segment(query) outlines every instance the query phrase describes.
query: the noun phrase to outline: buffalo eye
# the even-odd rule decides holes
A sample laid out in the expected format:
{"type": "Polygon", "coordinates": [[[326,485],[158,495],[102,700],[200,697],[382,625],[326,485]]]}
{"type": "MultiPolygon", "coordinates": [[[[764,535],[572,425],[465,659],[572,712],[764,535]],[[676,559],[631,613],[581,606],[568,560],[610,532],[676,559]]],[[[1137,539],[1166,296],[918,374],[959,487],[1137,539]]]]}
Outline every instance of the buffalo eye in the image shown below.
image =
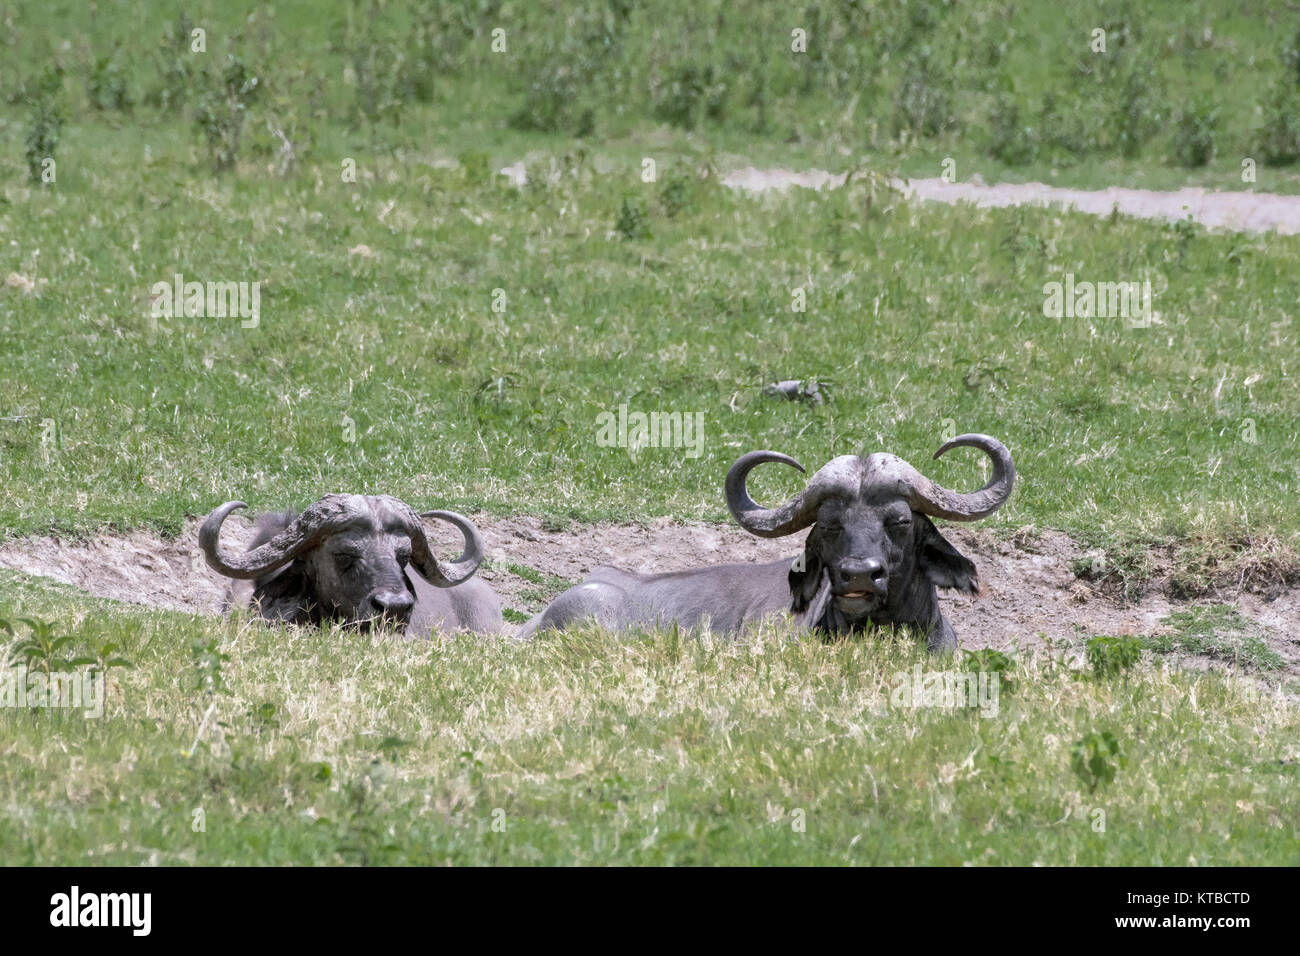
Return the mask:
{"type": "Polygon", "coordinates": [[[891,517],[886,520],[886,527],[889,532],[894,533],[900,533],[908,528],[912,523],[910,515],[900,515],[891,517]]]}
{"type": "Polygon", "coordinates": [[[396,559],[400,566],[404,567],[409,563],[411,556],[411,550],[409,546],[401,546],[396,549],[395,555],[396,559]]]}
{"type": "Polygon", "coordinates": [[[335,552],[333,555],[336,567],[340,572],[346,572],[351,570],[359,559],[359,555],[354,552],[335,552]]]}

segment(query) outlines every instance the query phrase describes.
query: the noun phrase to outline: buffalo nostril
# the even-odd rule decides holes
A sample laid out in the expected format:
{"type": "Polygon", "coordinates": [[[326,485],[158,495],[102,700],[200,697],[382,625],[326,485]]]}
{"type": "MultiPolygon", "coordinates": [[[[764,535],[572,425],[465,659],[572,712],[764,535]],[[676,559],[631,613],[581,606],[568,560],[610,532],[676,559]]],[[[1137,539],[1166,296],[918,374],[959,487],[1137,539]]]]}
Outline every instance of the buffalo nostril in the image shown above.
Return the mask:
{"type": "Polygon", "coordinates": [[[407,594],[388,593],[371,596],[370,603],[377,613],[392,617],[400,617],[409,615],[414,605],[413,600],[407,594]]]}
{"type": "Polygon", "coordinates": [[[871,591],[881,596],[886,593],[888,578],[888,572],[882,561],[875,559],[866,559],[841,565],[836,571],[836,576],[840,585],[848,594],[871,591]]]}
{"type": "Polygon", "coordinates": [[[886,591],[888,573],[883,563],[876,559],[867,559],[840,566],[838,570],[838,578],[841,585],[853,592],[869,590],[882,594],[886,591]]]}

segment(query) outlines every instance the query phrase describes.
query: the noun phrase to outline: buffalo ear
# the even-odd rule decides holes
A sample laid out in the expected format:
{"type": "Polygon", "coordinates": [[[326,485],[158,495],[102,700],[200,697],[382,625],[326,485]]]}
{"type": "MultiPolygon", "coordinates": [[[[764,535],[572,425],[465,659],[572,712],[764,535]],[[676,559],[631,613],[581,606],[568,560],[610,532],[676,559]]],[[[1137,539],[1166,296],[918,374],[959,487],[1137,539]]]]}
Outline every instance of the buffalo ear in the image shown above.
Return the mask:
{"type": "Polygon", "coordinates": [[[918,561],[920,569],[936,587],[954,589],[978,595],[979,589],[975,565],[944,538],[929,518],[917,513],[918,522],[917,533],[918,561]]]}
{"type": "Polygon", "coordinates": [[[817,555],[811,534],[804,549],[795,559],[788,576],[788,580],[792,598],[792,612],[797,614],[805,611],[818,592],[821,584],[822,574],[822,563],[817,555]]]}
{"type": "Polygon", "coordinates": [[[303,562],[298,558],[288,565],[254,581],[255,595],[260,601],[262,616],[268,619],[296,624],[320,623],[321,614],[315,598],[315,589],[312,585],[303,562]]]}

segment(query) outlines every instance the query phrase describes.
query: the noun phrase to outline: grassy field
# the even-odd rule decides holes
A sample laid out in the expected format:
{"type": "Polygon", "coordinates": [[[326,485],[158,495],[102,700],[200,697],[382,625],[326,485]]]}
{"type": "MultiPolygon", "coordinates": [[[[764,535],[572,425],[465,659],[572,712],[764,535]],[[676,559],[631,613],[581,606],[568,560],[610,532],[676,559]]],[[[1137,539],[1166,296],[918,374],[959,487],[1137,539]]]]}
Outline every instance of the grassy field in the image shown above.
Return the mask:
{"type": "Polygon", "coordinates": [[[664,633],[629,641],[581,631],[527,645],[466,639],[417,643],[203,620],[91,601],[5,575],[5,592],[32,613],[55,618],[85,643],[120,642],[135,667],[112,670],[106,717],[97,721],[73,712],[0,710],[4,760],[0,781],[0,842],[6,863],[529,863],[1192,864],[1300,863],[1296,850],[1298,714],[1293,704],[1231,677],[1164,670],[1149,660],[1124,675],[1093,679],[1069,668],[1063,655],[1024,656],[1002,676],[995,709],[908,707],[895,695],[903,674],[937,669],[905,640],[796,643],[778,629],[741,643],[688,640],[664,633]],[[1117,745],[1095,772],[1075,773],[1074,747],[1109,733],[1117,745]],[[211,649],[218,641],[230,660],[214,664],[211,649]]]}
{"type": "MultiPolygon", "coordinates": [[[[1057,528],[1104,552],[1127,582],[1167,553],[1185,595],[1227,582],[1300,580],[1300,392],[1295,388],[1300,237],[1211,234],[1195,227],[1033,210],[908,205],[884,184],[887,174],[937,175],[943,156],[956,157],[959,178],[1048,178],[1059,184],[1241,187],[1240,158],[1260,155],[1258,188],[1296,192],[1300,177],[1259,150],[1286,146],[1268,97],[1291,95],[1296,15],[1250,14],[1238,3],[1074,4],[811,6],[807,57],[788,53],[793,21],[763,4],[680,5],[673,16],[617,1],[557,16],[553,4],[189,4],[104,4],[0,4],[0,531],[9,536],[149,526],[168,536],[229,497],[269,510],[339,490],[394,494],[416,505],[570,521],[726,518],[719,491],[728,464],[750,448],[777,448],[814,467],[846,451],[893,450],[950,487],[982,483],[977,455],[928,456],[951,433],[987,431],[1012,448],[1020,483],[994,529],[1057,528]],[[1152,322],[1045,316],[1045,285],[1069,275],[1088,282],[1152,281],[1152,322]],[[152,287],[180,273],[189,281],[260,282],[259,319],[151,316],[152,287]],[[602,447],[598,417],[620,408],[703,415],[701,450],[602,447]],[[857,170],[847,189],[749,197],[720,186],[719,170],[749,163],[857,170]],[[793,377],[830,383],[822,406],[764,398],[763,384],[793,377]],[[1080,66],[1093,25],[1107,27],[1112,59],[1080,66]],[[516,189],[494,171],[522,158],[531,181],[516,189]],[[189,28],[202,25],[207,52],[190,53],[189,28]],[[508,52],[490,49],[500,23],[508,52]]],[[[998,717],[889,705],[893,675],[918,663],[909,640],[786,643],[778,632],[738,645],[581,633],[522,647],[499,641],[381,641],[127,608],[5,572],[0,619],[48,622],[83,653],[121,644],[105,718],[0,707],[0,857],[7,862],[543,862],[1296,863],[1295,704],[1223,674],[1165,672],[1151,654],[1123,677],[1080,678],[1063,652],[1019,655],[998,717]],[[1111,733],[1110,783],[1073,772],[1071,746],[1111,733]]],[[[1197,652],[1234,622],[1191,619],[1179,646],[1197,652]]],[[[764,501],[794,491],[796,476],[765,468],[752,483],[764,501]]]]}
{"type": "MultiPolygon", "coordinates": [[[[83,141],[92,166],[65,159],[57,189],[10,185],[0,211],[9,269],[39,284],[38,295],[7,289],[0,359],[0,464],[8,491],[0,521],[11,533],[152,524],[166,530],[232,496],[261,508],[311,500],[327,489],[383,490],[421,504],[577,519],[726,516],[718,492],[729,462],[751,447],[773,447],[814,465],[849,450],[886,448],[921,464],[949,433],[983,430],[1010,444],[1022,475],[1020,491],[996,523],[1056,527],[1120,554],[1133,543],[1209,547],[1227,561],[1248,544],[1279,541],[1278,565],[1290,574],[1300,516],[1294,507],[1300,394],[1290,385],[1298,332],[1288,313],[1300,293],[1300,239],[1207,234],[1194,228],[1035,210],[986,211],[906,205],[868,179],[846,190],[749,199],[698,177],[698,165],[666,159],[659,182],[641,183],[639,168],[577,161],[555,181],[517,190],[469,163],[439,168],[428,158],[360,160],[362,182],[345,185],[328,166],[291,178],[186,173],[186,143],[155,138],[146,175],[139,176],[140,145],[125,133],[83,141]],[[238,318],[150,318],[150,288],[175,276],[262,282],[259,326],[246,329],[238,318]],[[1153,325],[1044,316],[1044,286],[1069,274],[1083,281],[1152,281],[1153,325]],[[703,415],[702,453],[599,446],[598,416],[629,409],[703,415]],[[760,386],[776,379],[815,377],[833,383],[831,402],[818,407],[764,399],[760,386]]],[[[928,468],[949,486],[978,483],[978,455],[955,455],[928,468]]],[[[794,490],[794,474],[758,472],[757,487],[771,497],[794,490]]]]}
{"type": "Polygon", "coordinates": [[[308,2],[79,3],[6,2],[0,90],[20,122],[43,99],[57,99],[69,116],[93,113],[110,125],[149,126],[156,120],[216,118],[228,56],[259,82],[250,102],[249,149],[274,152],[281,142],[262,120],[272,118],[301,154],[330,153],[343,126],[379,150],[418,149],[432,137],[494,150],[550,137],[634,148],[687,144],[771,163],[842,166],[864,155],[913,175],[938,175],[943,157],[955,158],[959,177],[1054,179],[1062,184],[1171,186],[1188,180],[1219,188],[1244,188],[1241,161],[1254,160],[1258,189],[1296,191],[1300,139],[1300,14],[1284,5],[1256,5],[1234,0],[1107,0],[1103,2],[810,2],[794,8],[762,3],[608,0],[527,3],[502,0],[308,2]],[[191,51],[193,28],[205,29],[203,54],[191,51]],[[62,70],[57,96],[48,93],[46,73],[62,70]]]}

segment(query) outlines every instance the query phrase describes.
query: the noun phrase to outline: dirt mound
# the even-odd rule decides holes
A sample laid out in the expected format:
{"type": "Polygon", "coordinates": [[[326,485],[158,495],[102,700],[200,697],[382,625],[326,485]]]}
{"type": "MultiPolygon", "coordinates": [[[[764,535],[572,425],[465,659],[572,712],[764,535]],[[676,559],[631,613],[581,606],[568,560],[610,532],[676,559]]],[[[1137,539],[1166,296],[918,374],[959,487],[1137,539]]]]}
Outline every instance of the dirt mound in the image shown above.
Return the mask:
{"type": "MultiPolygon", "coordinates": [[[[1085,551],[1067,535],[1049,531],[1028,538],[1000,539],[989,532],[948,526],[944,533],[978,565],[982,591],[979,598],[943,592],[943,605],[965,648],[1032,646],[1047,640],[1073,642],[1097,634],[1161,635],[1171,633],[1163,618],[1192,603],[1173,601],[1155,589],[1134,603],[1124,604],[1077,579],[1072,568],[1085,551]]],[[[479,514],[475,519],[482,532],[491,562],[480,572],[514,610],[529,614],[538,607],[538,591],[552,591],[561,581],[577,581],[597,565],[608,564],[639,572],[674,570],[714,563],[763,561],[796,554],[803,535],[781,540],[758,539],[735,527],[659,520],[646,524],[603,524],[554,530],[532,517],[498,518],[479,514]]],[[[70,541],[38,536],[0,544],[0,567],[60,580],[99,597],[212,615],[220,611],[228,582],[207,567],[197,549],[198,519],[189,519],[180,537],[166,541],[142,531],[70,541]]],[[[1286,675],[1300,675],[1300,589],[1292,589],[1271,600],[1247,593],[1236,595],[1235,606],[1268,648],[1282,658],[1286,675]]],[[[223,541],[231,547],[245,546],[252,534],[251,522],[233,515],[223,530],[223,541]]],[[[447,528],[430,526],[448,553],[460,543],[447,528]]]]}
{"type": "MultiPolygon", "coordinates": [[[[67,583],[96,596],[127,602],[201,613],[216,613],[221,606],[229,581],[209,569],[197,547],[198,519],[188,520],[182,537],[164,540],[142,529],[126,534],[106,533],[88,539],[68,540],[44,536],[15,539],[0,544],[0,567],[67,583]]],[[[231,517],[223,528],[223,544],[241,551],[252,538],[252,523],[231,517]]]]}

